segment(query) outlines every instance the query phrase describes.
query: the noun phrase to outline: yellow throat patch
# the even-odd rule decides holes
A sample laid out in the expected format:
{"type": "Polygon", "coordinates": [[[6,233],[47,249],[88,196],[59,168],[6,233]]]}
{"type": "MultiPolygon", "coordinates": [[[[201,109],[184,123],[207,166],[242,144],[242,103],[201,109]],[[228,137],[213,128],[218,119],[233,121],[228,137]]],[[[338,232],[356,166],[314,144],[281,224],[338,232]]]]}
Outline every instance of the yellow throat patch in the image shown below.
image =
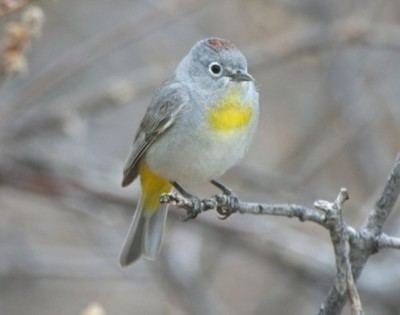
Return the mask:
{"type": "Polygon", "coordinates": [[[227,92],[227,94],[219,100],[217,106],[210,108],[208,111],[207,119],[212,129],[216,131],[223,132],[228,132],[236,130],[247,126],[251,119],[252,113],[252,108],[248,102],[243,102],[240,90],[236,89],[232,89],[227,92]]]}

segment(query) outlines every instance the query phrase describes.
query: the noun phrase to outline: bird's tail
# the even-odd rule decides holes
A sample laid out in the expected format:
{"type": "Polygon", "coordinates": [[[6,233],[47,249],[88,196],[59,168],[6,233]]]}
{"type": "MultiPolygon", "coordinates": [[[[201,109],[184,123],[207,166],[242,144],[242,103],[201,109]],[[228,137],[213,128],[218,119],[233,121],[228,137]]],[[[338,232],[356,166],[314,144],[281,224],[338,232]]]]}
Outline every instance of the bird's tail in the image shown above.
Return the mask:
{"type": "Polygon", "coordinates": [[[160,205],[159,201],[160,195],[171,191],[172,187],[168,181],[156,175],[142,162],[139,168],[139,172],[142,194],[136,210],[133,217],[120,257],[120,264],[125,267],[138,259],[142,255],[148,259],[154,260],[160,251],[168,209],[168,205],[160,205]]]}

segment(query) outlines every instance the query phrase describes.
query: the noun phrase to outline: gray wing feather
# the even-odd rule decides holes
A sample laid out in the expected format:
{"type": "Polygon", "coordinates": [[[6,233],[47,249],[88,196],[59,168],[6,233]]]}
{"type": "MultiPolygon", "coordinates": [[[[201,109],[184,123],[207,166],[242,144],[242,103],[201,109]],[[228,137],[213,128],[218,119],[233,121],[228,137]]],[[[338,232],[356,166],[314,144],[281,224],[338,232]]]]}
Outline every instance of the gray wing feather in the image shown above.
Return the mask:
{"type": "Polygon", "coordinates": [[[151,145],[167,130],[171,127],[184,106],[188,103],[189,98],[185,86],[173,80],[165,82],[155,95],[142,121],[135,137],[134,143],[124,168],[122,186],[124,187],[130,184],[137,176],[139,163],[143,156],[151,145]]]}

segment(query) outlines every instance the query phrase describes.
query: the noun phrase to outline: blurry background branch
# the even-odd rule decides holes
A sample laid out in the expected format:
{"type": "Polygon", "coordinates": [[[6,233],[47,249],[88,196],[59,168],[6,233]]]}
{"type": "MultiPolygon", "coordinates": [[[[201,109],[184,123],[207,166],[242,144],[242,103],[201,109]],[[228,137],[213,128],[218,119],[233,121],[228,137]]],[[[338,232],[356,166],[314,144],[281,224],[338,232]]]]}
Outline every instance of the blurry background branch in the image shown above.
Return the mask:
{"type": "MultiPolygon", "coordinates": [[[[269,68],[283,64],[295,58],[324,51],[338,46],[347,47],[358,45],[370,48],[395,51],[400,54],[400,28],[395,25],[373,25],[354,17],[346,20],[337,22],[332,25],[321,27],[317,24],[275,36],[266,43],[251,46],[248,50],[249,59],[252,67],[265,67],[269,68]]],[[[20,94],[16,100],[6,106],[13,110],[3,112],[0,118],[4,122],[12,120],[16,113],[21,113],[16,109],[29,107],[40,94],[45,92],[75,73],[83,64],[110,53],[110,47],[126,46],[126,41],[137,40],[142,34],[135,26],[140,20],[116,29],[107,34],[107,38],[94,38],[91,43],[86,43],[75,53],[70,52],[52,63],[49,69],[39,75],[37,79],[20,94]],[[125,30],[136,29],[137,34],[130,32],[124,35],[125,30]],[[99,50],[99,46],[106,41],[108,45],[99,50]],[[108,37],[112,37],[115,44],[110,45],[108,37]],[[62,71],[67,67],[69,71],[62,71]]],[[[25,36],[9,36],[12,43],[7,50],[7,45],[3,59],[8,73],[23,71],[27,67],[23,53],[23,49],[26,45],[25,36]],[[7,56],[10,49],[11,59],[7,56]]],[[[13,134],[29,134],[32,128],[43,128],[47,126],[55,126],[54,121],[59,121],[63,114],[51,111],[47,115],[40,111],[40,116],[26,123],[10,126],[21,130],[14,130],[13,134]]],[[[89,111],[108,107],[96,106],[104,103],[98,95],[106,92],[105,100],[109,102],[112,91],[103,87],[94,91],[85,91],[75,101],[69,100],[67,107],[72,103],[85,107],[90,107],[89,111]],[[94,96],[91,102],[89,92],[94,96]]],[[[153,79],[146,82],[147,73],[155,73],[151,66],[147,66],[142,70],[145,76],[143,80],[135,80],[122,82],[126,88],[132,90],[134,85],[138,84],[145,93],[151,91],[153,79]]],[[[161,20],[157,20],[160,27],[170,23],[175,16],[167,16],[161,20]]],[[[39,13],[35,13],[35,20],[38,25],[31,29],[37,30],[42,20],[39,13]]],[[[104,82],[104,86],[111,86],[112,82],[104,82]]],[[[57,107],[57,111],[62,111],[62,103],[57,107]]],[[[132,98],[141,96],[134,93],[132,98]]],[[[194,10],[190,5],[186,10],[194,10]]],[[[33,34],[41,34],[36,30],[33,34]]]]}
{"type": "Polygon", "coordinates": [[[14,12],[20,10],[28,5],[31,2],[28,0],[3,0],[1,1],[0,2],[0,17],[1,17],[14,12]]]}
{"type": "MultiPolygon", "coordinates": [[[[27,63],[25,55],[27,50],[30,46],[32,39],[40,37],[44,20],[44,15],[42,9],[37,6],[29,6],[22,13],[19,21],[8,22],[5,26],[1,48],[0,65],[0,79],[4,80],[6,76],[10,76],[27,72],[27,63]]],[[[7,7],[10,12],[25,7],[28,3],[28,1],[8,1],[3,2],[0,7],[0,17],[7,13],[7,7]]]]}
{"type": "MultiPolygon", "coordinates": [[[[292,216],[322,222],[326,215],[307,202],[329,195],[343,184],[351,191],[351,201],[345,204],[345,226],[360,226],[379,193],[385,175],[399,149],[400,128],[399,91],[399,3],[393,0],[366,1],[280,0],[268,2],[258,0],[192,1],[107,1],[85,2],[73,0],[64,2],[4,0],[0,10],[1,54],[18,51],[30,73],[2,73],[0,91],[0,204],[2,219],[0,223],[0,273],[1,283],[0,314],[77,314],[97,300],[106,314],[158,314],[163,313],[256,314],[312,314],[328,290],[335,268],[335,261],[328,235],[316,224],[302,224],[276,216],[233,215],[227,222],[218,221],[212,213],[204,213],[196,221],[182,224],[177,211],[169,218],[165,246],[160,261],[150,265],[140,262],[130,269],[120,270],[116,259],[137,198],[137,187],[122,191],[119,186],[121,168],[132,136],[155,87],[168,75],[194,41],[205,36],[216,35],[232,39],[248,57],[251,71],[257,79],[263,106],[260,129],[251,150],[243,163],[228,173],[223,180],[245,199],[271,203],[265,213],[280,214],[289,209],[292,216]],[[42,36],[36,39],[23,17],[33,3],[43,9],[46,21],[42,36]],[[27,37],[7,31],[12,23],[22,25],[27,37]],[[305,206],[279,209],[278,200],[305,206]]],[[[357,284],[367,314],[393,315],[399,313],[400,272],[398,251],[384,251],[368,258],[368,268],[357,284]]],[[[385,232],[371,237],[368,248],[399,248],[398,236],[399,211],[395,211],[385,225],[385,232]]],[[[354,245],[360,230],[345,229],[351,245],[350,262],[354,267],[363,263],[354,245]]],[[[329,307],[338,312],[347,296],[333,295],[332,299],[340,302],[329,307]]],[[[209,195],[216,192],[206,185],[198,188],[199,194],[209,195]]],[[[357,310],[356,292],[352,289],[353,308],[357,310]]],[[[346,254],[339,264],[343,266],[348,262],[346,254]]],[[[347,272],[346,286],[353,287],[347,272]]]]}

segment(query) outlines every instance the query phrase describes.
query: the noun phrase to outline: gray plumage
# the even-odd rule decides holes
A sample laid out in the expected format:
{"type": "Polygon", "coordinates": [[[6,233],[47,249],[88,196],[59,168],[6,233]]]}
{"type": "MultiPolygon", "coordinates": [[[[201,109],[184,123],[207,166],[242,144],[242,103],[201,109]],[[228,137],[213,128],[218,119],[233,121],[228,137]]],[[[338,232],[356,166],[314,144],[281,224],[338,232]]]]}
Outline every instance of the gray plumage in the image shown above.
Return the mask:
{"type": "Polygon", "coordinates": [[[120,255],[120,262],[121,266],[126,266],[138,259],[141,255],[150,260],[155,260],[160,250],[168,211],[168,206],[164,205],[152,216],[144,216],[143,209],[139,202],[131,222],[125,242],[120,255]]]}
{"type": "Polygon", "coordinates": [[[177,115],[189,98],[185,92],[185,87],[174,78],[164,83],[155,95],[141,123],[135,138],[132,149],[124,168],[122,186],[125,187],[135,180],[138,174],[138,165],[141,158],[152,143],[165,131],[171,126],[177,115]]]}
{"type": "MultiPolygon", "coordinates": [[[[171,182],[177,182],[183,185],[211,180],[219,177],[242,158],[247,150],[258,121],[258,96],[252,77],[247,71],[247,62],[242,53],[229,41],[218,38],[208,38],[198,42],[179,64],[172,78],[166,81],[155,94],[136,134],[132,149],[125,166],[122,185],[127,186],[138,176],[139,166],[142,160],[157,175],[171,182]],[[217,105],[227,92],[237,90],[239,106],[251,106],[251,118],[247,125],[223,134],[211,128],[206,116],[210,109],[217,105]]],[[[126,265],[139,258],[142,253],[149,258],[154,258],[160,249],[167,211],[164,207],[151,216],[147,215],[140,201],[130,227],[121,255],[121,265],[126,265]]]]}

